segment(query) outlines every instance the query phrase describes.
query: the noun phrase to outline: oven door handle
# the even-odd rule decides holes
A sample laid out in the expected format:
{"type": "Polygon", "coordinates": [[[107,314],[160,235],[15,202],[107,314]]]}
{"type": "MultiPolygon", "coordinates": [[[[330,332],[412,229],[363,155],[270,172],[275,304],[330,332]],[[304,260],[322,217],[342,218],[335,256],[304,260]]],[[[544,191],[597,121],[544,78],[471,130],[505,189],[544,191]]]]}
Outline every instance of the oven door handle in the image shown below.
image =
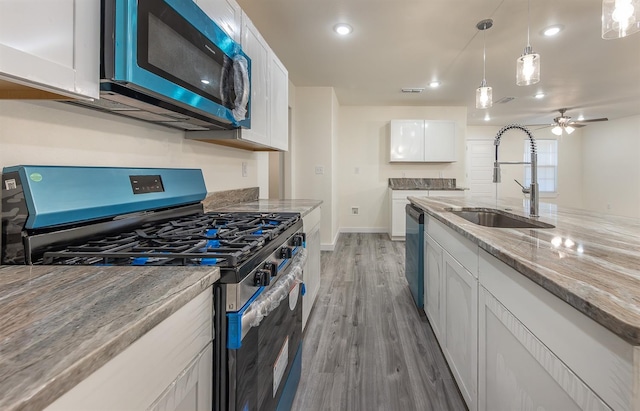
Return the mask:
{"type": "Polygon", "coordinates": [[[292,289],[298,284],[302,284],[302,277],[303,269],[307,259],[307,251],[301,247],[294,257],[287,272],[273,285],[265,292],[259,295],[255,300],[251,301],[239,311],[234,313],[227,313],[228,330],[227,349],[236,349],[240,348],[242,344],[242,340],[252,327],[257,327],[267,315],[279,307],[280,303],[288,297],[292,289]]]}

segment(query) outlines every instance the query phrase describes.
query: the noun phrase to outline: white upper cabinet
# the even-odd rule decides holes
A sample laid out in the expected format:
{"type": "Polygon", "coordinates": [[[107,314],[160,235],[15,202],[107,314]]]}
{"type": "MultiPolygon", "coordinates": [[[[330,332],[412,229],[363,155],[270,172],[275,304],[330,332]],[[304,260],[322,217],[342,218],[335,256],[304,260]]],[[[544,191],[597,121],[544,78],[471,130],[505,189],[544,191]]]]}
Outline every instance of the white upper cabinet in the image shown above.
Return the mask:
{"type": "Polygon", "coordinates": [[[273,52],[270,54],[270,88],[269,92],[270,108],[270,145],[275,148],[284,151],[288,151],[288,71],[273,52]]]}
{"type": "Polygon", "coordinates": [[[447,120],[391,120],[390,133],[390,162],[456,162],[455,148],[456,144],[456,122],[447,120]]]}
{"type": "Polygon", "coordinates": [[[223,30],[235,41],[239,43],[241,39],[242,10],[238,3],[233,0],[194,0],[203,11],[223,30]]]}
{"type": "Polygon", "coordinates": [[[17,99],[58,98],[68,97],[77,98],[99,98],[100,5],[99,1],[73,0],[38,1],[34,0],[0,0],[0,97],[17,99]]]}
{"type": "Polygon", "coordinates": [[[407,162],[417,162],[424,161],[424,120],[391,120],[391,125],[390,142],[391,146],[390,155],[390,161],[407,162]]]}
{"type": "Polygon", "coordinates": [[[242,21],[242,38],[241,45],[244,51],[251,59],[251,129],[243,130],[243,137],[248,140],[265,145],[270,145],[269,130],[269,62],[270,50],[268,45],[262,37],[249,18],[243,12],[242,21]]]}

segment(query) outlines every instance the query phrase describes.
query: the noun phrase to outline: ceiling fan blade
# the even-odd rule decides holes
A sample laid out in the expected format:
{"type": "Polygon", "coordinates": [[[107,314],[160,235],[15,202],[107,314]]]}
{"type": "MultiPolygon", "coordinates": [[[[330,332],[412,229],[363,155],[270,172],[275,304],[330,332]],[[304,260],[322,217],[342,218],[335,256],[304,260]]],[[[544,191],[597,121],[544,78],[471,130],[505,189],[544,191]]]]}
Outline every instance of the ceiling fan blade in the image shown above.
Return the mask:
{"type": "Polygon", "coordinates": [[[582,123],[599,122],[604,121],[608,121],[608,118],[595,118],[597,119],[593,119],[577,120],[574,122],[572,122],[578,124],[582,123]]]}
{"type": "Polygon", "coordinates": [[[544,123],[542,124],[529,124],[523,125],[526,127],[550,127],[555,125],[556,124],[544,123]]]}
{"type": "Polygon", "coordinates": [[[568,124],[572,127],[577,128],[581,128],[586,126],[588,124],[573,123],[568,124]]]}

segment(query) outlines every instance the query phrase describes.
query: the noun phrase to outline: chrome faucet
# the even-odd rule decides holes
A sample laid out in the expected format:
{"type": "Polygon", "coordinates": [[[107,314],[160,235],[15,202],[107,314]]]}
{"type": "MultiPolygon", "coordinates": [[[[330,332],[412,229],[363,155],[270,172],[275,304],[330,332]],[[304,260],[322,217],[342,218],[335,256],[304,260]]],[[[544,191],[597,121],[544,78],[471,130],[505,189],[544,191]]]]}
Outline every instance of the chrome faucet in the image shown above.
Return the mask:
{"type": "Polygon", "coordinates": [[[500,164],[531,164],[531,183],[527,189],[521,185],[523,192],[530,194],[530,217],[538,217],[539,205],[539,187],[537,181],[537,154],[536,143],[530,130],[521,125],[515,124],[510,124],[499,130],[494,140],[495,150],[495,159],[493,173],[493,182],[497,183],[501,182],[500,164]],[[531,157],[530,162],[498,162],[498,149],[500,144],[500,140],[503,134],[510,129],[518,129],[526,133],[530,141],[530,147],[531,157]]]}

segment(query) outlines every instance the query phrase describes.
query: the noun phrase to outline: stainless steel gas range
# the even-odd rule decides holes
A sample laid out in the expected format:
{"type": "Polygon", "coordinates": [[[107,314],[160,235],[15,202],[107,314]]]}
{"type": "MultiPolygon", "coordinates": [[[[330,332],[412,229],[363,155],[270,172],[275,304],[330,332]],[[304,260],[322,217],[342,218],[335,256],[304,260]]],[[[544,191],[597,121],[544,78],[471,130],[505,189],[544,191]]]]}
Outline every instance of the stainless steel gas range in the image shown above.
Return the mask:
{"type": "Polygon", "coordinates": [[[89,265],[127,265],[185,266],[215,265],[221,269],[221,280],[213,285],[214,319],[213,410],[290,410],[301,372],[303,268],[306,257],[305,240],[299,213],[204,212],[201,202],[207,194],[201,170],[192,169],[115,168],[99,167],[15,166],[4,169],[2,179],[2,264],[89,265]]]}

